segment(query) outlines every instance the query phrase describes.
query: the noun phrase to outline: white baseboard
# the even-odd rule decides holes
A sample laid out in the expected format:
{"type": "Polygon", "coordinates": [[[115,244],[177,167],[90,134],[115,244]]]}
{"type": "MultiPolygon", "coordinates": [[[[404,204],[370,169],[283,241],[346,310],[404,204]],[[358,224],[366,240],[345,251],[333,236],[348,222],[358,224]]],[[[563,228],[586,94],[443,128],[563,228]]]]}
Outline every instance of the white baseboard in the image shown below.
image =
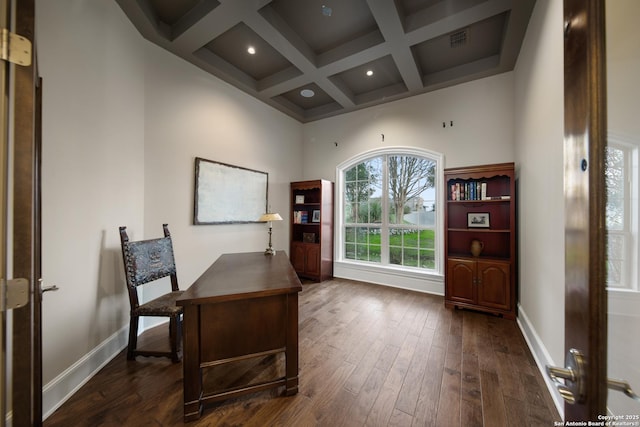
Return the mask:
{"type": "Polygon", "coordinates": [[[552,359],[550,355],[521,306],[519,304],[518,311],[517,323],[533,356],[538,368],[542,375],[560,416],[564,421],[564,401],[546,373],[546,365],[558,365],[552,359]]]}
{"type": "Polygon", "coordinates": [[[49,416],[76,392],[121,351],[127,346],[128,338],[128,324],[103,342],[44,386],[42,391],[43,407],[43,420],[49,416]]]}

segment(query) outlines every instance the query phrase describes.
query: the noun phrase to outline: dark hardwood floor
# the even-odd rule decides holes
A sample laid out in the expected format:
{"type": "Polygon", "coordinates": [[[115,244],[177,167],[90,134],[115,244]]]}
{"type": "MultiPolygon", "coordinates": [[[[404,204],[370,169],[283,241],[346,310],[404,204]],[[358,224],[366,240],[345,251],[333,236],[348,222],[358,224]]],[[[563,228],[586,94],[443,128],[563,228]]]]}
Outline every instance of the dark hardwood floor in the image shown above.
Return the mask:
{"type": "MultiPolygon", "coordinates": [[[[200,419],[186,426],[462,426],[551,426],[560,419],[540,373],[515,322],[476,312],[445,309],[442,297],[338,279],[316,284],[304,284],[299,303],[300,389],[296,396],[281,397],[278,390],[262,392],[206,406],[200,419]]],[[[133,362],[127,362],[124,350],[44,422],[44,426],[183,426],[182,385],[182,364],[171,364],[168,359],[139,357],[133,362]]],[[[252,359],[233,367],[208,372],[205,381],[213,387],[223,387],[276,375],[281,368],[281,360],[273,357],[252,359]]],[[[152,341],[168,336],[165,326],[145,332],[145,340],[152,341]]]]}

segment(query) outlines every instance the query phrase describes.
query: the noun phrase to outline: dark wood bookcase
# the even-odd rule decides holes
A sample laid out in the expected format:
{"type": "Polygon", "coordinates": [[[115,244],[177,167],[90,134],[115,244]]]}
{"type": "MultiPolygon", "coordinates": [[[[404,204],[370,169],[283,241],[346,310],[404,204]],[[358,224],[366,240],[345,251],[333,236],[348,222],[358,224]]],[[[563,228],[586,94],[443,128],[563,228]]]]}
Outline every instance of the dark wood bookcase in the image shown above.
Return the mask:
{"type": "Polygon", "coordinates": [[[293,266],[299,276],[317,281],[329,280],[333,275],[333,209],[334,183],[326,180],[310,180],[310,181],[291,182],[290,243],[290,259],[293,266]]]}
{"type": "Polygon", "coordinates": [[[468,308],[493,313],[512,319],[516,317],[516,250],[515,175],[513,162],[488,165],[445,169],[444,178],[446,195],[445,216],[445,307],[468,308]],[[481,253],[474,255],[471,250],[473,240],[480,241],[481,253]]]}

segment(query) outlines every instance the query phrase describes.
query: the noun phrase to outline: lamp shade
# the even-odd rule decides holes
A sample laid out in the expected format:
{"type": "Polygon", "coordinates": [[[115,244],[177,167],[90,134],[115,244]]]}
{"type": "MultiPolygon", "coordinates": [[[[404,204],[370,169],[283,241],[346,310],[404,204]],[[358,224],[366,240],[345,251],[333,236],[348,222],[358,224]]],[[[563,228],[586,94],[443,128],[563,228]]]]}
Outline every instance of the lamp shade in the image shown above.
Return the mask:
{"type": "Polygon", "coordinates": [[[261,215],[261,216],[258,220],[259,222],[263,222],[280,221],[284,219],[277,213],[266,213],[261,215]]]}

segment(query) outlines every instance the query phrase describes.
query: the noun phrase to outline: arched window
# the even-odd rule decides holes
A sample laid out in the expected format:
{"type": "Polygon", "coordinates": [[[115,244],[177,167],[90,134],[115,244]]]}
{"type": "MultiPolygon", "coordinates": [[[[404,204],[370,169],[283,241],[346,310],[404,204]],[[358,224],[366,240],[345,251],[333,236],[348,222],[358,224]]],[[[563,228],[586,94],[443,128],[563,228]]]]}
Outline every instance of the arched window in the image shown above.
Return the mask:
{"type": "Polygon", "coordinates": [[[338,194],[337,261],[411,270],[418,272],[439,272],[440,221],[438,213],[438,194],[441,169],[441,156],[424,150],[397,148],[389,148],[365,153],[340,165],[337,170],[338,194]]]}

